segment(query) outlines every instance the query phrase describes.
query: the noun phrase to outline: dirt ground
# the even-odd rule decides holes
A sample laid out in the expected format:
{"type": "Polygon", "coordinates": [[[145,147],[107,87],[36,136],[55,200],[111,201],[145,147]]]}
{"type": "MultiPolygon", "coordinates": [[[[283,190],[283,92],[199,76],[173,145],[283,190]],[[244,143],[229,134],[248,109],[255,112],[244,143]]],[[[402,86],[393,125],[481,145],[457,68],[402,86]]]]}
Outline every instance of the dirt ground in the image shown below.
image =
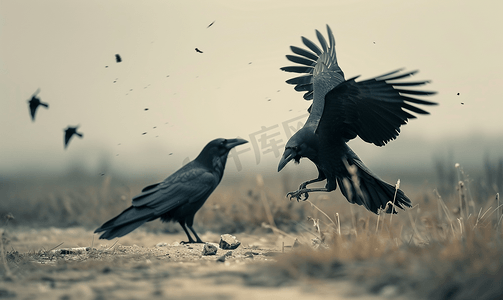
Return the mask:
{"type": "MultiPolygon", "coordinates": [[[[292,251],[292,238],[283,238],[273,234],[261,236],[237,234],[241,244],[236,250],[225,250],[218,248],[216,255],[202,256],[203,244],[179,244],[187,237],[183,234],[154,234],[138,230],[118,240],[108,241],[100,240],[89,230],[79,227],[67,229],[52,228],[48,229],[9,229],[5,246],[9,269],[0,284],[0,299],[261,299],[268,297],[275,299],[326,299],[388,299],[394,296],[394,291],[385,289],[378,295],[370,295],[353,283],[343,280],[326,280],[300,279],[293,281],[276,275],[267,277],[267,270],[274,267],[275,260],[285,252],[292,251]]],[[[209,233],[201,235],[202,239],[217,246],[221,235],[209,233]]]]}

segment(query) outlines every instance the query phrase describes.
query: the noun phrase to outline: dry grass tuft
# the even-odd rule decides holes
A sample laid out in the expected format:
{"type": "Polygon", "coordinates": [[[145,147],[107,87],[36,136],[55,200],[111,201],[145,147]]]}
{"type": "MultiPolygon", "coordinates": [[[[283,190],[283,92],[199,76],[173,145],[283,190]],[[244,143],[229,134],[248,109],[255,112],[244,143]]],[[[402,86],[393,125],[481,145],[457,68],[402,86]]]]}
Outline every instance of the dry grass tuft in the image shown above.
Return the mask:
{"type": "Polygon", "coordinates": [[[469,188],[469,179],[460,166],[456,165],[460,179],[455,193],[445,201],[435,189],[435,203],[421,203],[406,211],[401,211],[393,217],[383,214],[376,217],[372,216],[356,221],[354,216],[339,228],[336,222],[324,223],[325,228],[318,229],[319,234],[318,239],[326,243],[327,247],[303,247],[280,258],[275,268],[282,270],[289,278],[296,279],[310,277],[326,279],[333,278],[350,278],[366,286],[370,292],[380,293],[391,286],[396,293],[413,293],[429,299],[496,299],[503,294],[503,272],[502,205],[497,194],[485,203],[473,200],[469,188]]]}

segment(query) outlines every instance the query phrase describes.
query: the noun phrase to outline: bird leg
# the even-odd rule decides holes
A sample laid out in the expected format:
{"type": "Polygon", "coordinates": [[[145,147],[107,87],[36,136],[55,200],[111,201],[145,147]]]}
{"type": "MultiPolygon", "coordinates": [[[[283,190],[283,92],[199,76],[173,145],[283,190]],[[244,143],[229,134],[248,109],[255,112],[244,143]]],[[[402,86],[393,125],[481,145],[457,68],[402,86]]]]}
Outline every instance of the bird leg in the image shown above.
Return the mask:
{"type": "Polygon", "coordinates": [[[306,189],[308,188],[303,188],[296,191],[291,192],[287,193],[287,195],[286,196],[290,198],[290,201],[292,198],[296,198],[298,202],[299,201],[301,200],[303,201],[307,200],[309,197],[309,192],[331,192],[326,188],[314,188],[306,189]],[[304,197],[306,198],[302,199],[302,194],[306,195],[304,197]]]}
{"type": "Polygon", "coordinates": [[[204,243],[199,237],[191,225],[188,225],[189,228],[192,232],[196,238],[196,242],[194,243],[204,243]]]}
{"type": "MultiPolygon", "coordinates": [[[[188,231],[185,224],[185,221],[179,221],[179,223],[182,227],[188,238],[188,242],[185,242],[183,241],[179,243],[182,244],[196,243],[191,236],[188,231]]],[[[196,235],[194,236],[196,236],[198,240],[200,240],[198,236],[196,235]]],[[[193,232],[195,233],[191,227],[190,227],[193,232]]]]}
{"type": "Polygon", "coordinates": [[[319,177],[317,178],[303,182],[299,187],[299,190],[305,189],[306,188],[308,184],[310,184],[322,181],[326,179],[326,178],[322,177],[324,178],[319,177]]]}

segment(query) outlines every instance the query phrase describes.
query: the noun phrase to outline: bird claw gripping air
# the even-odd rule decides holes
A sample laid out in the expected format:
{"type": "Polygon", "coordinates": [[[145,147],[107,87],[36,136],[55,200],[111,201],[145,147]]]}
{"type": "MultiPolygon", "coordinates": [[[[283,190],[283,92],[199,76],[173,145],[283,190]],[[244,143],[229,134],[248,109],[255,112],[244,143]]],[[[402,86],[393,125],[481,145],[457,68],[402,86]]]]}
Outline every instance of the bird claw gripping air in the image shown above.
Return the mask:
{"type": "Polygon", "coordinates": [[[300,189],[299,190],[290,192],[288,192],[286,196],[291,200],[294,198],[298,201],[296,202],[302,201],[306,201],[309,197],[309,195],[307,191],[300,189]],[[304,194],[304,199],[302,199],[302,195],[304,194]]]}

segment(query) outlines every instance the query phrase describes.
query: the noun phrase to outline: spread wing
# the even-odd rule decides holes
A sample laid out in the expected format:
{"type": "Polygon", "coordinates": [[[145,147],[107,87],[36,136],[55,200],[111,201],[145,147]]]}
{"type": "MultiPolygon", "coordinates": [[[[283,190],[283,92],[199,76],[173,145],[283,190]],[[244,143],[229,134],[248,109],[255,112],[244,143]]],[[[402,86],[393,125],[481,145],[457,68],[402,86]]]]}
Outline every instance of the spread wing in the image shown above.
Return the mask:
{"type": "Polygon", "coordinates": [[[204,198],[205,199],[211,194],[218,184],[218,179],[210,172],[205,168],[198,166],[197,162],[192,161],[167,178],[162,182],[158,184],[149,186],[143,189],[142,193],[134,197],[132,205],[137,208],[144,207],[148,207],[154,209],[156,215],[158,216],[167,212],[181,205],[188,203],[195,202],[204,198]]]}
{"type": "Polygon", "coordinates": [[[414,87],[428,83],[428,81],[408,82],[395,82],[398,80],[414,74],[418,71],[409,72],[400,74],[401,69],[374,78],[358,82],[354,81],[357,77],[347,80],[330,91],[325,98],[325,107],[316,132],[321,136],[341,137],[347,141],[358,136],[366,142],[381,146],[394,139],[399,135],[401,125],[406,124],[409,119],[417,118],[411,112],[419,114],[430,114],[415,106],[416,104],[429,105],[435,105],[436,103],[415,98],[411,96],[423,96],[435,94],[435,92],[404,89],[401,87],[414,87]]]}
{"type": "Polygon", "coordinates": [[[320,72],[328,72],[332,73],[332,82],[334,86],[344,81],[344,75],[337,63],[335,48],[335,40],[332,31],[327,24],[327,30],[329,42],[328,43],[321,33],[316,29],[316,34],[321,46],[321,48],[307,38],[302,37],[302,41],[308,50],[293,46],[289,47],[296,55],[286,55],[287,59],[292,62],[300,64],[296,66],[287,66],[280,69],[287,72],[301,73],[306,74],[286,81],[289,84],[295,85],[295,90],[301,92],[306,92],[303,96],[305,100],[313,100],[314,83],[320,72]]]}

